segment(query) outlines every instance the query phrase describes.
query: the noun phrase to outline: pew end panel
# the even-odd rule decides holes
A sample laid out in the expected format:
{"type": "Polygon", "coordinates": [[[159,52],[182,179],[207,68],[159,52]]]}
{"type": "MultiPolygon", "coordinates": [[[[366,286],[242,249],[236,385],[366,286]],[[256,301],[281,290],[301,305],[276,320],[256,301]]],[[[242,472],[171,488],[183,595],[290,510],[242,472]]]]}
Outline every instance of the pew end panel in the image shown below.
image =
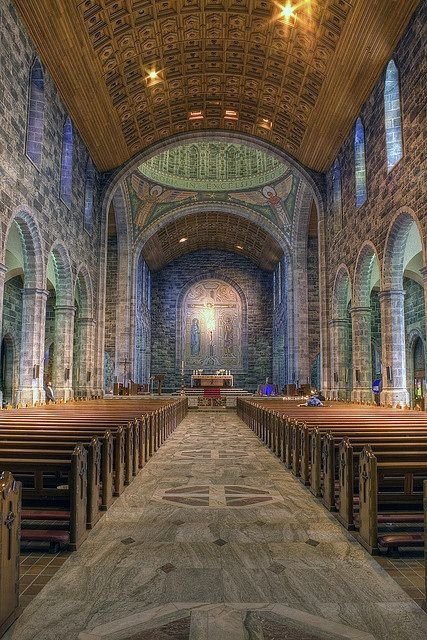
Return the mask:
{"type": "Polygon", "coordinates": [[[21,483],[17,482],[9,471],[2,471],[0,475],[0,636],[2,636],[18,616],[20,612],[19,607],[19,564],[20,544],[19,540],[20,530],[21,483]]]}

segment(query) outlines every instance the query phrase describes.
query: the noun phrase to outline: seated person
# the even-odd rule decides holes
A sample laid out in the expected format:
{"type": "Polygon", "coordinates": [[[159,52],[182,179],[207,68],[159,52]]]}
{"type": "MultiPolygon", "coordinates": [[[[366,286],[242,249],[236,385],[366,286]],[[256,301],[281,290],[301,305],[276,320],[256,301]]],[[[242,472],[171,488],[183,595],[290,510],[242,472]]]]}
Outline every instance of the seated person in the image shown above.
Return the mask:
{"type": "Polygon", "coordinates": [[[314,395],[308,399],[306,403],[306,406],[315,407],[319,406],[323,406],[323,404],[319,398],[318,395],[314,395]]]}

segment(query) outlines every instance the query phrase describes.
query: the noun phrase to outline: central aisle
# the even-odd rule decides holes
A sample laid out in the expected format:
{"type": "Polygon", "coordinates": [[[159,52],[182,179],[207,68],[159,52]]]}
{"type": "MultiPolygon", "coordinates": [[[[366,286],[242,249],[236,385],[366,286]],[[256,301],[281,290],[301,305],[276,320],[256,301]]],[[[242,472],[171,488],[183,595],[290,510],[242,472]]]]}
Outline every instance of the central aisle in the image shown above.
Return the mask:
{"type": "Polygon", "coordinates": [[[101,520],[79,551],[72,555],[21,616],[7,637],[16,640],[92,640],[104,638],[111,640],[272,640],[308,640],[341,638],[399,640],[424,640],[427,635],[427,616],[385,572],[286,470],[234,413],[191,413],[101,520]]]}

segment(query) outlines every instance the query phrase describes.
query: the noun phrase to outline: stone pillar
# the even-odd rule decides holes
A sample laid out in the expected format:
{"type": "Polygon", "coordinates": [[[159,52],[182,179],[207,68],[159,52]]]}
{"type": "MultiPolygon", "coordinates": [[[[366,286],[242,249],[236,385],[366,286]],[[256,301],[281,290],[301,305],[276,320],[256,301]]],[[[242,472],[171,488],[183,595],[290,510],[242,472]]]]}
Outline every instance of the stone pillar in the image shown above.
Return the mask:
{"type": "Polygon", "coordinates": [[[36,402],[44,402],[45,398],[43,386],[44,362],[45,322],[46,312],[46,303],[49,291],[36,288],[23,288],[22,328],[21,347],[19,370],[19,384],[17,396],[17,402],[32,405],[36,402]]]}
{"type": "Polygon", "coordinates": [[[371,311],[370,307],[352,307],[351,311],[352,323],[353,368],[353,388],[351,397],[354,402],[373,402],[372,381],[372,365],[371,342],[371,311]]]}
{"type": "Polygon", "coordinates": [[[407,387],[406,372],[405,322],[404,315],[404,300],[405,292],[401,290],[390,290],[380,292],[381,323],[382,341],[382,356],[383,366],[381,403],[395,405],[399,404],[404,406],[409,404],[409,395],[407,387]]]}
{"type": "MultiPolygon", "coordinates": [[[[3,331],[3,313],[4,291],[5,279],[8,268],[4,264],[0,264],[0,346],[2,341],[3,331]]],[[[3,405],[3,393],[1,388],[0,391],[0,409],[3,405]]]]}
{"type": "Polygon", "coordinates": [[[332,368],[331,391],[331,398],[337,400],[348,400],[347,376],[346,347],[345,347],[348,337],[348,319],[334,319],[329,322],[330,329],[332,354],[331,361],[332,368]]]}
{"type": "Polygon", "coordinates": [[[54,353],[53,376],[52,382],[56,398],[67,401],[73,398],[72,376],[73,356],[73,335],[75,308],[73,305],[60,305],[55,307],[55,324],[54,353]]]}
{"type": "Polygon", "coordinates": [[[76,389],[78,397],[91,397],[94,393],[93,389],[94,381],[94,346],[95,322],[92,317],[77,318],[77,320],[80,345],[78,367],[78,384],[76,389]]]}

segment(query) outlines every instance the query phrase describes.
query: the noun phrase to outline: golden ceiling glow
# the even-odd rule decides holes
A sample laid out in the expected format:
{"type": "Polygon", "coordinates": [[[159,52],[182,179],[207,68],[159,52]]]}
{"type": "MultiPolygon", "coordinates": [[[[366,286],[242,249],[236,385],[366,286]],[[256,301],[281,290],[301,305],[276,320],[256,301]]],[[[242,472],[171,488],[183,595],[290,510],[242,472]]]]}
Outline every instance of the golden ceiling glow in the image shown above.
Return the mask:
{"type": "Polygon", "coordinates": [[[181,133],[202,130],[224,130],[256,136],[278,146],[304,165],[321,172],[329,168],[366,99],[391,55],[419,0],[281,0],[280,5],[270,0],[161,0],[69,0],[55,3],[50,0],[14,0],[27,29],[69,112],[99,169],[108,170],[119,166],[154,143],[181,133]],[[234,111],[239,117],[223,117],[226,110],[234,111]],[[272,123],[263,127],[261,118],[272,123]]]}

